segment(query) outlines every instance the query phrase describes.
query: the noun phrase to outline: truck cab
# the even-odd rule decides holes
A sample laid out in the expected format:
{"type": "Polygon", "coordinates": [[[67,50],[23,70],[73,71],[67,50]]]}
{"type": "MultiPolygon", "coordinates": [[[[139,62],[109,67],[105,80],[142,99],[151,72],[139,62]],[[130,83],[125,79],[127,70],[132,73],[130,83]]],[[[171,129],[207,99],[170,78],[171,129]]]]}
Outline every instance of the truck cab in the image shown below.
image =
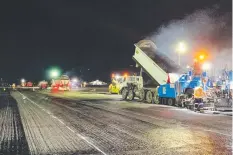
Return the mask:
{"type": "Polygon", "coordinates": [[[133,86],[138,88],[142,88],[143,86],[143,80],[141,76],[117,76],[112,78],[112,82],[109,86],[109,91],[110,93],[114,93],[121,94],[123,89],[129,86],[133,86]]]}

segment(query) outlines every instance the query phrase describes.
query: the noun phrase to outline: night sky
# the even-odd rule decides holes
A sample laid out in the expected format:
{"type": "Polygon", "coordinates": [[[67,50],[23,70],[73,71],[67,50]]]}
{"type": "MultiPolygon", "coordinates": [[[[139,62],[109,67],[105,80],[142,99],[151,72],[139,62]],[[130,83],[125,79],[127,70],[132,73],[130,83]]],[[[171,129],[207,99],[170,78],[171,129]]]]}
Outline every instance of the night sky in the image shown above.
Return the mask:
{"type": "Polygon", "coordinates": [[[14,1],[6,0],[0,4],[0,17],[1,21],[0,28],[0,77],[7,79],[12,81],[22,77],[29,80],[41,80],[45,78],[45,70],[51,66],[60,66],[64,72],[75,72],[79,74],[80,69],[85,70],[90,69],[88,74],[90,78],[86,80],[98,78],[102,80],[108,80],[111,71],[116,69],[127,68],[131,65],[135,65],[132,59],[134,48],[133,44],[146,37],[151,33],[156,31],[162,25],[167,23],[172,20],[180,19],[198,9],[206,8],[218,4],[223,12],[231,12],[231,0],[197,0],[193,1],[189,0],[118,0],[114,1],[106,0],[91,1],[85,0],[63,0],[65,1],[57,0],[16,0],[14,1]]]}

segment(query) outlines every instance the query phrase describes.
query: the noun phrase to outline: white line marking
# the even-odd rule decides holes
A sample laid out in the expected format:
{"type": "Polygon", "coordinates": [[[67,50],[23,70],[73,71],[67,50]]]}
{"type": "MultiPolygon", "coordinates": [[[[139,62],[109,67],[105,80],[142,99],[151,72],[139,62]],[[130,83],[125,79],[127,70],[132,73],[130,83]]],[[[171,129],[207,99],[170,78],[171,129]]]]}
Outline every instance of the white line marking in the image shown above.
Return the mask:
{"type": "Polygon", "coordinates": [[[52,115],[51,115],[54,119],[58,119],[56,116],[52,115]]]}
{"type": "MultiPolygon", "coordinates": [[[[85,138],[85,137],[80,134],[77,133],[75,134],[86,142],[91,146],[93,147],[104,155],[108,155],[104,152],[99,148],[91,142],[85,138]]],[[[44,109],[36,103],[27,97],[26,97],[30,102],[34,104],[40,108],[45,111],[45,109],[44,109]]],[[[49,116],[54,118],[60,122],[64,123],[62,121],[53,115],[49,115],[49,116]]],[[[75,131],[71,129],[71,128],[66,125],[66,129],[67,127],[71,132],[75,133],[75,131]]],[[[20,91],[19,93],[23,96],[24,96],[20,91]]]]}
{"type": "Polygon", "coordinates": [[[81,135],[77,133],[76,134],[76,135],[85,141],[90,145],[93,146],[93,147],[104,155],[108,155],[106,153],[101,150],[95,145],[89,141],[84,137],[81,135]]]}
{"type": "Polygon", "coordinates": [[[57,118],[56,118],[60,123],[64,125],[65,123],[59,119],[57,118]]]}
{"type": "Polygon", "coordinates": [[[74,133],[76,132],[69,127],[67,125],[66,128],[67,128],[74,133]]]}

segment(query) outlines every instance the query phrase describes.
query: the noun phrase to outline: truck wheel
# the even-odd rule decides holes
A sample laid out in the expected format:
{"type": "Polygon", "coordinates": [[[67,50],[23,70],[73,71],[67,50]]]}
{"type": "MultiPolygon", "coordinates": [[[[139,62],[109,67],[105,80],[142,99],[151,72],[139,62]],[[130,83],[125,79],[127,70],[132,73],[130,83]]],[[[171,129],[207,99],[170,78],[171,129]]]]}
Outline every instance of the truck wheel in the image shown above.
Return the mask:
{"type": "Polygon", "coordinates": [[[129,90],[128,95],[128,99],[131,101],[134,99],[135,95],[133,91],[134,90],[129,90]]]}
{"type": "Polygon", "coordinates": [[[146,95],[145,94],[145,90],[143,89],[142,88],[139,92],[139,101],[143,101],[144,100],[146,95]]]}
{"type": "Polygon", "coordinates": [[[173,99],[169,98],[167,101],[167,103],[169,106],[173,106],[174,104],[173,99]]]}
{"type": "Polygon", "coordinates": [[[178,96],[176,99],[176,103],[178,107],[182,107],[182,102],[180,98],[178,96]]]}
{"type": "Polygon", "coordinates": [[[148,103],[152,103],[153,97],[153,95],[151,91],[147,91],[146,96],[146,100],[148,103]]]}
{"type": "Polygon", "coordinates": [[[128,92],[126,88],[123,88],[121,95],[122,93],[122,99],[125,100],[126,100],[127,96],[128,96],[128,92]]]}
{"type": "Polygon", "coordinates": [[[167,99],[165,98],[161,98],[161,103],[162,105],[166,105],[167,103],[167,99]]]}
{"type": "Polygon", "coordinates": [[[158,97],[158,98],[159,103],[157,104],[162,104],[162,98],[158,97]]]}
{"type": "Polygon", "coordinates": [[[155,93],[157,92],[153,93],[153,100],[154,104],[159,104],[159,98],[157,93],[155,93]]]}

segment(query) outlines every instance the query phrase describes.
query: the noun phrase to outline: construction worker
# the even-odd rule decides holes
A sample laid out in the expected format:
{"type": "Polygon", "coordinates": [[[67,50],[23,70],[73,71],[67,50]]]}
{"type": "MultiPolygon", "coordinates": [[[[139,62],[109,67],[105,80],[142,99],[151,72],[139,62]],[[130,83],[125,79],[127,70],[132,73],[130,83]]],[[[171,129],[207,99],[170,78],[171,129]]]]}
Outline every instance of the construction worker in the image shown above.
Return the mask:
{"type": "Polygon", "coordinates": [[[112,78],[112,82],[109,86],[109,93],[117,93],[118,95],[119,91],[119,88],[117,79],[114,77],[112,78]]]}
{"type": "Polygon", "coordinates": [[[204,91],[202,87],[196,87],[194,90],[194,97],[193,95],[194,99],[194,110],[202,111],[203,107],[203,99],[205,96],[205,95],[204,91]]]}

